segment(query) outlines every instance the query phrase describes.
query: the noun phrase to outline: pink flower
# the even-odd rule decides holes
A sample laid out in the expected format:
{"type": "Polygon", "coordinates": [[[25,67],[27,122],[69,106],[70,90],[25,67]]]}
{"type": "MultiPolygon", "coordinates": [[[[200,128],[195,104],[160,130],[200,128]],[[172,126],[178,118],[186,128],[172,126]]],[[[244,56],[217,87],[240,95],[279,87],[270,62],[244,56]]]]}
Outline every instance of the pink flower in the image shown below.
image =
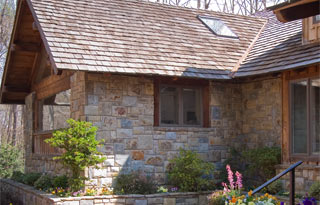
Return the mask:
{"type": "Polygon", "coordinates": [[[235,189],[234,188],[234,184],[233,173],[230,167],[230,165],[226,165],[226,167],[228,174],[228,179],[230,186],[231,190],[235,189]]]}
{"type": "Polygon", "coordinates": [[[240,189],[243,187],[242,182],[242,174],[237,171],[236,170],[236,174],[235,174],[237,179],[236,184],[237,188],[240,189]]]}
{"type": "Polygon", "coordinates": [[[228,188],[227,184],[223,182],[222,181],[222,185],[224,188],[223,193],[226,194],[227,192],[231,192],[230,191],[228,188]]]}

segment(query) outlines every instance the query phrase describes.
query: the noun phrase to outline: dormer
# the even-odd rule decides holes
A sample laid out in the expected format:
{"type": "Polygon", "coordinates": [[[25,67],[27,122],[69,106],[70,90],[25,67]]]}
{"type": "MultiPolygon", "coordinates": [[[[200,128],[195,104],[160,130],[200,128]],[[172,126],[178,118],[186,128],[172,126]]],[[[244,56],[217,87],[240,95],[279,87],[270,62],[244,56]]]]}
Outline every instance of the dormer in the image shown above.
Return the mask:
{"type": "Polygon", "coordinates": [[[303,42],[304,44],[308,43],[319,42],[320,40],[320,15],[317,15],[303,19],[302,24],[302,35],[303,42]]]}

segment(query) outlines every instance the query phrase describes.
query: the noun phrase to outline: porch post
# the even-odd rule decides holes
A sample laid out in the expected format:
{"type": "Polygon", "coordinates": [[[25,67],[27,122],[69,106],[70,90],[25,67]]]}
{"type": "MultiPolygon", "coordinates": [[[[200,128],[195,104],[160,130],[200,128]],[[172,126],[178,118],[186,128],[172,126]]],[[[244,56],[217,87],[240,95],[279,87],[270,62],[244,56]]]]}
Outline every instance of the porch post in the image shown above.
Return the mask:
{"type": "Polygon", "coordinates": [[[290,173],[290,205],[294,205],[295,199],[295,167],[290,173]]]}

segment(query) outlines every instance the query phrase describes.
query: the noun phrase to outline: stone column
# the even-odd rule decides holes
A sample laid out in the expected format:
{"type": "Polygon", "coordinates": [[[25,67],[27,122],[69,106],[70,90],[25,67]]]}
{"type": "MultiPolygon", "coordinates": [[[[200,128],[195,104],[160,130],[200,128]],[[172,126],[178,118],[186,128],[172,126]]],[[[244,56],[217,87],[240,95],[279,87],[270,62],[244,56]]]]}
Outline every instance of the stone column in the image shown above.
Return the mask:
{"type": "Polygon", "coordinates": [[[26,172],[30,172],[32,168],[32,159],[33,139],[33,134],[34,118],[34,114],[35,106],[34,108],[35,102],[35,93],[30,93],[25,99],[25,112],[23,118],[24,116],[24,131],[25,151],[25,170],[26,172]]]}

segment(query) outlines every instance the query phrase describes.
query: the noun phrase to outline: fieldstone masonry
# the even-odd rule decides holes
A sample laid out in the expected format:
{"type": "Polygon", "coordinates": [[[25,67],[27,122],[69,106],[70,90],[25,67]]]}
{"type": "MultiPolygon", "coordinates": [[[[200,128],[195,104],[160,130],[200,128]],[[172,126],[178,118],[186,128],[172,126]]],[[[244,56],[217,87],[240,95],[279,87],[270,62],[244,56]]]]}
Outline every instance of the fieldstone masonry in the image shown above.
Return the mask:
{"type": "MultiPolygon", "coordinates": [[[[211,128],[187,127],[154,127],[154,90],[152,77],[144,77],[98,74],[75,72],[71,79],[71,118],[89,121],[99,128],[97,134],[97,140],[104,139],[104,145],[98,148],[108,159],[100,165],[101,169],[88,168],[84,174],[92,180],[87,182],[87,186],[101,186],[111,184],[113,179],[120,173],[126,173],[139,170],[154,177],[161,185],[166,183],[166,170],[170,159],[177,155],[180,147],[197,151],[203,160],[215,163],[218,168],[229,155],[229,147],[234,146],[239,147],[243,146],[256,147],[262,144],[271,145],[280,144],[281,128],[281,79],[275,79],[246,83],[210,82],[210,116],[211,128]]],[[[66,172],[48,157],[31,157],[27,163],[30,171],[35,170],[60,173],[66,172]]],[[[26,135],[30,134],[32,127],[26,126],[26,135]]]]}
{"type": "Polygon", "coordinates": [[[37,190],[32,187],[19,183],[6,179],[2,179],[0,182],[0,204],[6,204],[33,205],[186,205],[207,205],[208,201],[207,196],[211,193],[207,192],[195,193],[196,192],[178,193],[166,193],[147,195],[115,195],[93,196],[72,197],[64,198],[60,198],[56,196],[37,190]]]}

